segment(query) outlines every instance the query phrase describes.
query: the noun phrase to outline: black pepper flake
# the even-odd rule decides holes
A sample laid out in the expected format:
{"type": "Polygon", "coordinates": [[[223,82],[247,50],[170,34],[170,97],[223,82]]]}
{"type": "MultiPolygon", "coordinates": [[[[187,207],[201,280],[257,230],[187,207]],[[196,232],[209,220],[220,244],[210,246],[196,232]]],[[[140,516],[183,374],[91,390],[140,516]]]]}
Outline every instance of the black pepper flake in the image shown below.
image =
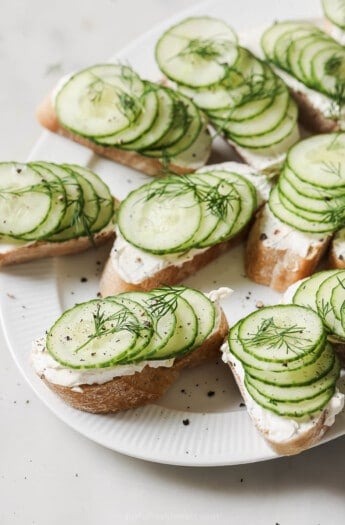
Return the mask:
{"type": "Polygon", "coordinates": [[[344,259],[343,255],[340,254],[338,258],[339,260],[343,260],[344,259]]]}
{"type": "Polygon", "coordinates": [[[184,426],[188,426],[190,424],[190,420],[188,419],[184,419],[182,422],[184,426]]]}
{"type": "Polygon", "coordinates": [[[186,393],[186,390],[185,389],[181,389],[180,392],[184,394],[186,393]]]}
{"type": "Polygon", "coordinates": [[[85,277],[81,277],[80,282],[86,282],[89,280],[85,277]]]}
{"type": "Polygon", "coordinates": [[[67,335],[66,338],[67,341],[70,341],[71,339],[71,337],[67,335]]]}
{"type": "Polygon", "coordinates": [[[98,292],[97,294],[97,298],[98,296],[100,299],[101,295],[101,292],[98,292]]]}
{"type": "Polygon", "coordinates": [[[239,405],[239,407],[245,407],[245,403],[243,402],[242,401],[239,405]]]}
{"type": "Polygon", "coordinates": [[[267,239],[267,235],[264,233],[263,232],[260,236],[260,240],[263,241],[267,239]]]}
{"type": "Polygon", "coordinates": [[[215,394],[215,392],[213,391],[208,391],[207,396],[209,397],[213,397],[215,394]]]}
{"type": "Polygon", "coordinates": [[[240,482],[243,483],[244,479],[242,478],[241,477],[240,482]]]}

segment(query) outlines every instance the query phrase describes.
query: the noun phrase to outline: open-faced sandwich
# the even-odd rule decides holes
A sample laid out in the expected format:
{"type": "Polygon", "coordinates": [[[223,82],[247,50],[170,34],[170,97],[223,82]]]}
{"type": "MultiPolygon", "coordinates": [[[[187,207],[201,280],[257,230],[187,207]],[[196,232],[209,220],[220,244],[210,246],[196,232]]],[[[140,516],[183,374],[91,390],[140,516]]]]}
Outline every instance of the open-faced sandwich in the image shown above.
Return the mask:
{"type": "Polygon", "coordinates": [[[209,157],[211,149],[211,140],[204,115],[188,97],[167,87],[143,80],[128,66],[117,64],[104,64],[93,66],[63,78],[53,91],[42,103],[38,109],[37,116],[40,123],[49,130],[63,135],[114,161],[127,165],[149,175],[156,175],[171,171],[178,173],[191,172],[204,165],[209,157]]]}
{"type": "Polygon", "coordinates": [[[257,208],[268,196],[271,184],[265,175],[260,174],[244,164],[231,162],[207,167],[202,171],[182,177],[171,175],[144,185],[130,193],[121,203],[118,213],[116,239],[102,276],[100,289],[103,296],[130,290],[147,290],[163,284],[170,285],[178,283],[226,251],[242,238],[257,208]]]}
{"type": "Polygon", "coordinates": [[[179,90],[191,98],[197,106],[205,112],[216,132],[226,138],[243,160],[257,170],[276,171],[284,160],[287,149],[299,139],[299,131],[297,123],[298,111],[286,85],[275,73],[268,64],[256,57],[248,50],[238,45],[237,37],[232,29],[221,20],[207,17],[192,17],[184,20],[166,31],[159,40],[156,46],[156,60],[163,74],[177,86],[179,90]]]}
{"type": "Polygon", "coordinates": [[[322,319],[311,309],[294,305],[277,305],[263,308],[254,312],[234,325],[230,331],[228,341],[222,348],[224,361],[230,365],[253,423],[269,444],[278,454],[287,455],[296,454],[317,443],[329,427],[333,425],[336,416],[344,407],[344,395],[337,390],[337,381],[340,375],[340,365],[339,360],[327,338],[322,319]]]}
{"type": "Polygon", "coordinates": [[[114,237],[114,212],[115,202],[106,184],[94,173],[88,169],[80,166],[67,164],[61,165],[41,161],[26,164],[10,162],[0,163],[0,266],[22,262],[44,257],[76,253],[105,242],[114,237]]]}
{"type": "Polygon", "coordinates": [[[308,22],[294,21],[276,23],[266,30],[262,37],[262,48],[267,59],[277,67],[276,71],[288,85],[299,106],[300,119],[305,127],[317,133],[334,131],[345,128],[345,113],[344,109],[345,95],[345,76],[344,72],[345,58],[345,50],[343,46],[318,27],[308,22]]]}
{"type": "MultiPolygon", "coordinates": [[[[271,192],[267,205],[259,212],[255,223],[249,235],[246,251],[246,268],[248,276],[256,282],[268,285],[279,291],[283,291],[293,283],[311,274],[331,241],[333,234],[343,227],[345,222],[345,133],[338,132],[310,137],[293,146],[290,150],[277,184],[271,192]]],[[[336,244],[332,248],[333,253],[336,244]]]]}
{"type": "Polygon", "coordinates": [[[102,299],[96,299],[77,305],[64,313],[43,337],[33,344],[32,360],[35,370],[45,383],[67,403],[78,409],[95,413],[105,413],[128,409],[151,402],[161,397],[177,378],[183,368],[195,366],[207,360],[219,356],[220,347],[228,330],[228,324],[218,301],[229,293],[230,289],[222,289],[205,294],[194,289],[183,287],[166,287],[148,292],[132,292],[102,299]]]}

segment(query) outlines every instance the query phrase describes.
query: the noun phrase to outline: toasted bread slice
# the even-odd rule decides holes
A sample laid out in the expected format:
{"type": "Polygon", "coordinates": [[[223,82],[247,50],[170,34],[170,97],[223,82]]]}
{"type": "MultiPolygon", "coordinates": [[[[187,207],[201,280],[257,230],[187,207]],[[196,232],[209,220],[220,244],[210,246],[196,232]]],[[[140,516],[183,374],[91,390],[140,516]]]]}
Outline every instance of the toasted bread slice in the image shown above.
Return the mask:
{"type": "MultiPolygon", "coordinates": [[[[164,285],[172,285],[180,283],[189,276],[192,275],[202,268],[239,243],[243,238],[243,233],[228,241],[217,244],[195,255],[191,258],[186,258],[182,264],[173,263],[173,262],[136,282],[127,281],[120,273],[111,255],[106,263],[101,277],[100,286],[100,292],[103,297],[117,294],[122,292],[139,290],[148,291],[154,288],[164,285]]],[[[147,256],[142,252],[142,257],[147,256]]]]}
{"type": "Polygon", "coordinates": [[[266,204],[258,213],[254,224],[249,234],[246,247],[245,265],[247,276],[256,283],[269,286],[275,290],[281,292],[285,291],[290,285],[299,280],[310,275],[314,270],[329,245],[331,236],[324,234],[304,234],[281,222],[273,216],[266,204]]]}
{"type": "MultiPolygon", "coordinates": [[[[98,144],[86,138],[71,132],[60,124],[54,109],[52,99],[52,95],[48,95],[42,102],[37,109],[36,116],[40,124],[47,129],[54,133],[58,133],[90,149],[101,156],[130,167],[145,174],[153,176],[168,172],[167,170],[180,174],[190,173],[201,166],[191,166],[172,164],[166,165],[159,159],[147,157],[135,151],[128,151],[111,146],[105,147],[98,144]]],[[[207,159],[205,156],[205,164],[207,159]]]]}
{"type": "Polygon", "coordinates": [[[218,325],[216,329],[204,342],[201,346],[185,356],[174,360],[173,366],[167,367],[161,366],[157,368],[147,365],[140,371],[132,374],[115,377],[109,381],[98,384],[82,384],[77,387],[62,386],[48,381],[43,372],[37,371],[46,385],[63,399],[66,403],[79,410],[94,413],[110,413],[133,408],[153,402],[161,397],[177,379],[184,368],[197,366],[208,360],[216,359],[220,354],[220,347],[228,331],[228,323],[222,310],[218,325]]]}
{"type": "Polygon", "coordinates": [[[279,455],[295,455],[311,447],[316,444],[333,424],[335,415],[343,409],[344,403],[344,395],[340,393],[336,392],[326,406],[314,416],[302,422],[277,415],[263,408],[256,403],[250,395],[245,386],[244,381],[244,372],[242,364],[230,353],[226,351],[226,359],[229,364],[246,406],[248,413],[251,418],[252,422],[271,448],[279,455]]]}

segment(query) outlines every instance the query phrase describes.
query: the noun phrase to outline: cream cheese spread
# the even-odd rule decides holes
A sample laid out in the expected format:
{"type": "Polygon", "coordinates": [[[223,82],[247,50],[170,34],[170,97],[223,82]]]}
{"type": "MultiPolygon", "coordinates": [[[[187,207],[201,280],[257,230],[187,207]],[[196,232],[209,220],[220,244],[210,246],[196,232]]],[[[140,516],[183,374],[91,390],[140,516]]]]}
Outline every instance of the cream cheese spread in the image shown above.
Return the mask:
{"type": "Polygon", "coordinates": [[[66,367],[55,360],[46,349],[44,337],[33,342],[31,357],[34,369],[39,376],[43,376],[51,383],[73,388],[81,385],[102,384],[112,380],[116,377],[130,375],[140,372],[147,366],[154,368],[161,367],[172,367],[175,359],[143,361],[137,364],[125,365],[119,365],[112,367],[85,369],[74,369],[66,367]]]}
{"type": "MultiPolygon", "coordinates": [[[[281,443],[291,440],[307,432],[317,424],[321,411],[302,419],[291,419],[280,416],[262,407],[251,397],[244,384],[244,369],[240,361],[230,353],[228,344],[225,342],[221,348],[223,354],[222,357],[223,362],[231,364],[237,374],[243,388],[244,400],[249,414],[259,429],[265,432],[266,437],[270,440],[281,443]]],[[[326,417],[324,425],[331,426],[334,422],[336,415],[343,410],[344,404],[344,395],[337,390],[323,410],[326,411],[326,417]]]]}
{"type": "Polygon", "coordinates": [[[288,225],[283,223],[273,215],[267,204],[263,209],[260,226],[260,238],[265,246],[277,250],[290,250],[294,252],[302,258],[306,258],[308,255],[311,249],[325,242],[330,236],[326,234],[319,234],[303,232],[296,230],[288,225]]]}

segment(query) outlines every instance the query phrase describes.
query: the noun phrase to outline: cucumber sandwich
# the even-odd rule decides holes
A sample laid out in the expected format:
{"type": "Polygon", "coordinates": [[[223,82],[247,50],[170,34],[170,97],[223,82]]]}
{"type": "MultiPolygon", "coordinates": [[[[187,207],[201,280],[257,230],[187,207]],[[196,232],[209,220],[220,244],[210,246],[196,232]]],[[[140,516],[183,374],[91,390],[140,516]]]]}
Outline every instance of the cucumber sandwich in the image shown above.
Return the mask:
{"type": "Polygon", "coordinates": [[[286,85],[274,72],[270,66],[255,56],[248,50],[238,45],[237,36],[231,28],[221,20],[207,17],[195,17],[186,19],[166,31],[160,38],[156,46],[156,60],[163,74],[175,84],[180,91],[191,98],[197,106],[206,113],[217,134],[224,136],[234,147],[237,152],[245,161],[256,169],[275,170],[281,163],[288,148],[299,139],[297,121],[298,111],[286,85]]]}
{"type": "Polygon", "coordinates": [[[279,291],[283,291],[291,284],[311,274],[325,251],[334,234],[345,226],[345,133],[339,132],[312,136],[291,147],[277,184],[272,190],[267,204],[262,210],[249,235],[246,259],[247,273],[254,281],[271,286],[279,291]]]}
{"type": "Polygon", "coordinates": [[[0,265],[12,264],[38,258],[79,252],[104,242],[114,237],[114,200],[106,184],[94,173],[88,169],[80,166],[67,164],[55,164],[50,162],[36,161],[27,164],[11,162],[0,163],[0,265]]]}
{"type": "Polygon", "coordinates": [[[316,443],[333,423],[336,415],[342,410],[344,403],[344,395],[337,390],[337,384],[340,374],[340,362],[331,345],[327,340],[327,336],[322,320],[316,312],[304,306],[287,304],[265,307],[250,314],[232,327],[229,333],[228,342],[222,346],[223,360],[229,363],[244,399],[249,414],[254,424],[277,454],[289,455],[298,453],[316,443]]]}
{"type": "Polygon", "coordinates": [[[100,289],[103,296],[129,290],[148,290],[162,284],[176,284],[205,265],[235,244],[244,235],[257,207],[265,198],[271,186],[265,175],[259,174],[247,166],[239,163],[230,162],[213,166],[207,166],[199,172],[181,177],[173,175],[146,184],[130,193],[121,203],[118,214],[118,225],[114,245],[102,276],[100,289]]]}
{"type": "MultiPolygon", "coordinates": [[[[301,21],[288,21],[274,24],[264,32],[261,42],[264,53],[268,61],[278,68],[277,72],[289,86],[299,106],[302,123],[313,131],[320,132],[334,131],[345,127],[345,51],[343,46],[329,35],[313,24],[301,21]]],[[[337,1],[335,2],[324,2],[324,4],[342,3],[337,1]]]]}
{"type": "Polygon", "coordinates": [[[102,299],[96,299],[75,306],[63,314],[48,331],[47,335],[33,343],[32,362],[36,371],[49,387],[75,408],[93,413],[106,413],[131,408],[151,402],[161,397],[176,379],[183,368],[193,366],[218,356],[220,347],[228,330],[226,318],[218,303],[219,299],[231,291],[224,288],[206,295],[194,289],[179,286],[156,289],[149,292],[128,292],[102,299]]]}
{"type": "Polygon", "coordinates": [[[158,85],[142,79],[128,66],[117,64],[101,64],[87,68],[63,79],[48,98],[40,106],[37,113],[38,119],[42,125],[54,132],[58,132],[90,148],[99,154],[153,176],[170,170],[179,173],[190,172],[204,165],[209,157],[211,146],[211,140],[204,115],[189,98],[167,87],[158,85]]]}

